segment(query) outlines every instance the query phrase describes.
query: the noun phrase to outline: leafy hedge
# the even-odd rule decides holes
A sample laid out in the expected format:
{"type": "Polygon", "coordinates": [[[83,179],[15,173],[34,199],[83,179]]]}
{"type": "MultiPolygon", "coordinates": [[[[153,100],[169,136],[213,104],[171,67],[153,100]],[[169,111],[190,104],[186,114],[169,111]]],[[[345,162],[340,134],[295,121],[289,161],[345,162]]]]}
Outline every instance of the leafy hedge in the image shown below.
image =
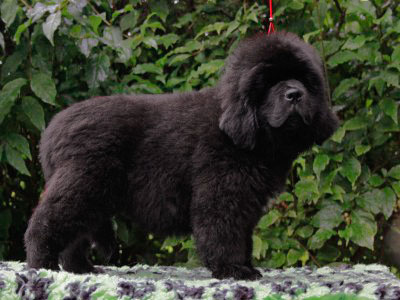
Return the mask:
{"type": "MultiPolygon", "coordinates": [[[[65,0],[53,1],[3,0],[0,7],[0,168],[0,259],[24,259],[22,236],[32,209],[36,205],[44,183],[38,161],[38,144],[40,133],[53,115],[67,105],[93,96],[120,93],[159,93],[197,89],[215,84],[224,60],[240,38],[261,30],[267,9],[260,1],[178,1],[147,1],[65,0]]],[[[257,265],[276,267],[306,264],[322,265],[333,262],[380,262],[383,258],[382,236],[388,222],[398,209],[400,193],[400,142],[398,108],[400,96],[400,7],[395,1],[321,0],[281,0],[276,2],[276,28],[295,32],[316,47],[324,58],[329,76],[333,106],[342,120],[342,125],[332,138],[321,147],[316,147],[296,160],[288,180],[287,192],[281,195],[272,208],[261,220],[255,232],[253,257],[257,265]]],[[[112,259],[113,263],[127,264],[136,262],[197,265],[197,261],[191,237],[160,239],[118,219],[115,223],[121,249],[112,259]]]]}

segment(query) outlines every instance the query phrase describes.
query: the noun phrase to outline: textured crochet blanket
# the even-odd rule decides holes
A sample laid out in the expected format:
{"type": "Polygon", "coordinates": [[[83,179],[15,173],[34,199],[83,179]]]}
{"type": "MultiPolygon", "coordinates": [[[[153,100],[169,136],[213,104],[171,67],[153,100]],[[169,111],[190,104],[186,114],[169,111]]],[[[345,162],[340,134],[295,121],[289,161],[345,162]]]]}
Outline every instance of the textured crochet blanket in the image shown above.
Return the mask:
{"type": "Polygon", "coordinates": [[[387,267],[379,265],[366,265],[344,266],[336,268],[325,267],[314,270],[308,267],[300,268],[291,268],[283,270],[269,269],[260,269],[263,275],[259,281],[236,281],[232,279],[220,280],[214,279],[210,276],[210,272],[203,268],[193,269],[170,267],[137,265],[133,267],[102,267],[104,274],[93,274],[77,275],[61,271],[57,272],[43,269],[39,270],[27,269],[25,263],[13,262],[0,262],[0,300],[19,299],[63,299],[67,300],[78,299],[252,299],[281,300],[285,299],[332,300],[400,299],[400,280],[390,273],[387,267]]]}

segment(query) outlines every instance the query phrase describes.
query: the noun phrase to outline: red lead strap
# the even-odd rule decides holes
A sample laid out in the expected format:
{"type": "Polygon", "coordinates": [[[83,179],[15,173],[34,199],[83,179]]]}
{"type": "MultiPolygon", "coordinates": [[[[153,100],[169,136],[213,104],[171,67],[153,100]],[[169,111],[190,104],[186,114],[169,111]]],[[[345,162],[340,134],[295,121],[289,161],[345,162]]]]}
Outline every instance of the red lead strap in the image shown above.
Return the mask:
{"type": "Polygon", "coordinates": [[[274,18],[272,14],[272,0],[269,0],[269,21],[268,34],[270,34],[275,31],[274,20],[274,18]]]}
{"type": "Polygon", "coordinates": [[[270,14],[269,21],[269,25],[268,34],[274,33],[275,29],[273,21],[273,15],[272,4],[272,0],[269,0],[269,10],[270,14]]]}

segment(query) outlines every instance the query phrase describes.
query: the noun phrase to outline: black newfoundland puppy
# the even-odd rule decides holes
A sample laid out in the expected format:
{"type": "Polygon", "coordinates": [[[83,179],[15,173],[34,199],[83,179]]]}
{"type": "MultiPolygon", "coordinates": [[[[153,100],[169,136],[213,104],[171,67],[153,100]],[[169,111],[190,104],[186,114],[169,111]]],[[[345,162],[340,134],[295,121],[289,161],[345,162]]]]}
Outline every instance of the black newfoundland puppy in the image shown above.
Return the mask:
{"type": "Polygon", "coordinates": [[[115,244],[113,230],[110,220],[114,215],[125,215],[135,223],[157,234],[164,235],[193,233],[200,258],[215,278],[255,279],[261,275],[251,264],[253,229],[259,220],[268,201],[283,190],[288,172],[294,159],[302,152],[330,137],[338,125],[338,120],[329,108],[324,75],[321,60],[314,49],[293,34],[280,32],[269,35],[263,34],[244,40],[228,58],[221,79],[216,87],[188,93],[155,95],[122,95],[96,98],[75,104],[55,116],[41,138],[40,154],[47,190],[30,220],[25,236],[28,267],[58,269],[59,259],[65,270],[78,273],[93,272],[94,268],[88,259],[89,248],[92,244],[109,256],[115,244]]]}

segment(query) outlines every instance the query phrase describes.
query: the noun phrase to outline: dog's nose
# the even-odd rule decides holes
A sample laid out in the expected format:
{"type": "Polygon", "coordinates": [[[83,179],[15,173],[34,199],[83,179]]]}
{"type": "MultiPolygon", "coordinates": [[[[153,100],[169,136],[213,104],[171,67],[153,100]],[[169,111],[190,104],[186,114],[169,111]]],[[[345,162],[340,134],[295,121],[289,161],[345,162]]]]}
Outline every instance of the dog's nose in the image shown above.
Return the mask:
{"type": "Polygon", "coordinates": [[[285,94],[285,99],[293,104],[295,104],[301,101],[303,96],[303,92],[298,89],[294,88],[290,88],[285,94]]]}

